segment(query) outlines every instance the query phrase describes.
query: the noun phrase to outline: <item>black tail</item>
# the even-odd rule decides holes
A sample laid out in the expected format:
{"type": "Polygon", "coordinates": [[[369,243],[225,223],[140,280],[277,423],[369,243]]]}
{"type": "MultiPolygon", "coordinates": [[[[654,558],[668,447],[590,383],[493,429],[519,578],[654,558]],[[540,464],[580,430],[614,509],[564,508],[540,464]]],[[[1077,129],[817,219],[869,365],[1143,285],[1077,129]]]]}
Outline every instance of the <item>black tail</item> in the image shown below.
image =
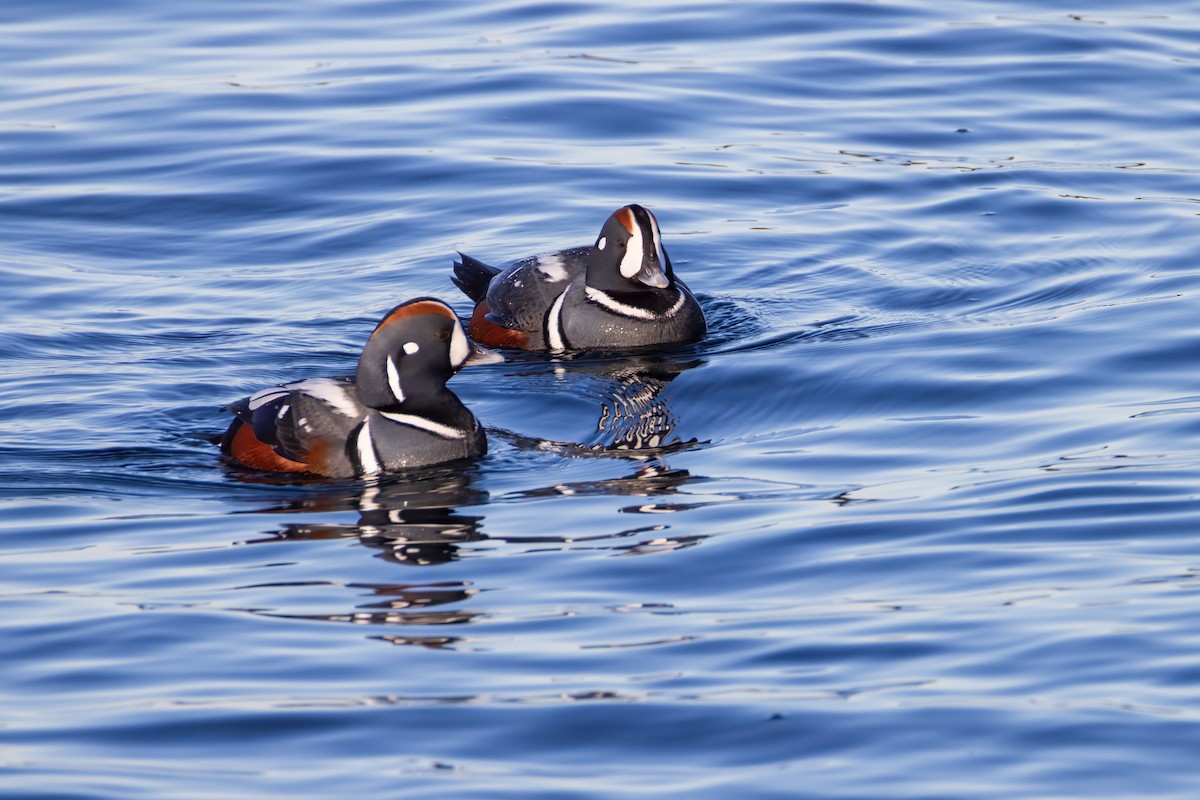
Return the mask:
{"type": "Polygon", "coordinates": [[[454,263],[454,274],[450,280],[470,298],[477,303],[484,299],[491,281],[501,270],[459,252],[461,260],[454,263]]]}

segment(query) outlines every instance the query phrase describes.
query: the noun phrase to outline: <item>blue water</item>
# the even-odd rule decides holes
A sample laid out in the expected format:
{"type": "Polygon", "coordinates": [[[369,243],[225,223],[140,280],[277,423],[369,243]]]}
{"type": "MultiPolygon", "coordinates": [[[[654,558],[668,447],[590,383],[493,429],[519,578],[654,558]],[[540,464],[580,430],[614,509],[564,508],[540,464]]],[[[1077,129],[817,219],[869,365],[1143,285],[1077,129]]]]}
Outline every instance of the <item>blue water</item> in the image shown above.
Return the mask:
{"type": "Polygon", "coordinates": [[[1200,12],[1192,2],[1096,3],[1058,11],[1038,2],[276,2],[9,0],[0,7],[0,531],[0,797],[37,798],[1194,798],[1200,737],[1200,238],[1200,12]],[[260,478],[223,465],[211,440],[228,422],[220,406],[276,381],[347,373],[379,313],[410,297],[433,294],[469,310],[448,279],[455,249],[495,262],[591,240],[611,210],[634,201],[656,211],[676,270],[701,297],[711,328],[703,343],[649,358],[520,356],[460,373],[451,384],[488,428],[492,453],[465,471],[436,470],[376,485],[260,478]],[[663,453],[615,452],[611,409],[650,396],[676,444],[663,453]]]}

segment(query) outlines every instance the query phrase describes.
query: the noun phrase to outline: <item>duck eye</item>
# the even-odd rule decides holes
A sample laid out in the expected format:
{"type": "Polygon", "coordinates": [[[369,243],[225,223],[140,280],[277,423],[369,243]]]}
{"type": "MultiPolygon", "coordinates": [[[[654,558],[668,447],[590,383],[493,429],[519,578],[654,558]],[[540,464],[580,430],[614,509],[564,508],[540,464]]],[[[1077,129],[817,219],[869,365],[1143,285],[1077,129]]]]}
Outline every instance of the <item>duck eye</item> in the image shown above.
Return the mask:
{"type": "Polygon", "coordinates": [[[438,331],[437,335],[438,339],[444,341],[448,340],[451,336],[451,332],[448,330],[443,329],[443,330],[438,331]]]}

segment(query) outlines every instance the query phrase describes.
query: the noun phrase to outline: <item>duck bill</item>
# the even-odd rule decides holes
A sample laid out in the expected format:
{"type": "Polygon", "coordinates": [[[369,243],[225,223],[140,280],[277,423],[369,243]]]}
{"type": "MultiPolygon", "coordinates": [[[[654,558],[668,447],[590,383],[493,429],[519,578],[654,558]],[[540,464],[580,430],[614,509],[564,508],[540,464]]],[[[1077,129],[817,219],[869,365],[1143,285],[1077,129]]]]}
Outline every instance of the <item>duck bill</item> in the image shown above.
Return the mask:
{"type": "Polygon", "coordinates": [[[487,364],[503,363],[505,359],[503,355],[496,351],[471,342],[471,348],[466,359],[462,362],[461,367],[475,366],[487,364]]]}
{"type": "Polygon", "coordinates": [[[634,275],[633,279],[642,284],[649,287],[659,289],[667,288],[669,285],[669,281],[657,262],[647,259],[643,259],[642,268],[634,275]]]}

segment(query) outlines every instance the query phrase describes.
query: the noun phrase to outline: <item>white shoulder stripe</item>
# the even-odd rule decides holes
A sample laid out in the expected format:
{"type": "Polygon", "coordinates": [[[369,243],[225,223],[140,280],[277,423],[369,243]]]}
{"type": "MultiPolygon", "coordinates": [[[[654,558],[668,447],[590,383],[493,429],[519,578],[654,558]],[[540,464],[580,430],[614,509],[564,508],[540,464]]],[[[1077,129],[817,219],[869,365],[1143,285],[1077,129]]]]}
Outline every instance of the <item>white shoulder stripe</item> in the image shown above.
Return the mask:
{"type": "Polygon", "coordinates": [[[370,432],[370,421],[368,417],[360,428],[356,443],[362,471],[364,475],[374,474],[380,472],[380,466],[370,432]]]}
{"type": "Polygon", "coordinates": [[[565,289],[553,303],[546,320],[548,344],[552,350],[564,350],[565,346],[561,318],[562,307],[567,293],[565,289]]]}
{"type": "Polygon", "coordinates": [[[285,397],[292,392],[289,388],[279,387],[273,387],[261,390],[251,395],[248,401],[248,406],[251,411],[255,410],[274,400],[285,397]]]}
{"type": "Polygon", "coordinates": [[[378,411],[379,415],[396,423],[422,430],[444,438],[453,439],[464,439],[468,432],[451,427],[417,415],[378,411]]]}
{"type": "Polygon", "coordinates": [[[286,388],[304,393],[323,401],[335,411],[345,416],[352,417],[357,417],[361,415],[361,410],[354,396],[353,387],[348,383],[327,378],[315,378],[288,384],[286,388]]]}
{"type": "Polygon", "coordinates": [[[568,274],[565,266],[560,256],[554,253],[538,255],[537,259],[538,268],[547,281],[552,282],[560,282],[568,279],[568,274]]]}
{"type": "Polygon", "coordinates": [[[660,315],[652,311],[623,303],[615,299],[603,291],[590,287],[585,287],[587,299],[619,315],[636,319],[653,320],[672,316],[682,308],[685,297],[682,291],[676,289],[678,297],[675,303],[668,309],[660,315]]]}

